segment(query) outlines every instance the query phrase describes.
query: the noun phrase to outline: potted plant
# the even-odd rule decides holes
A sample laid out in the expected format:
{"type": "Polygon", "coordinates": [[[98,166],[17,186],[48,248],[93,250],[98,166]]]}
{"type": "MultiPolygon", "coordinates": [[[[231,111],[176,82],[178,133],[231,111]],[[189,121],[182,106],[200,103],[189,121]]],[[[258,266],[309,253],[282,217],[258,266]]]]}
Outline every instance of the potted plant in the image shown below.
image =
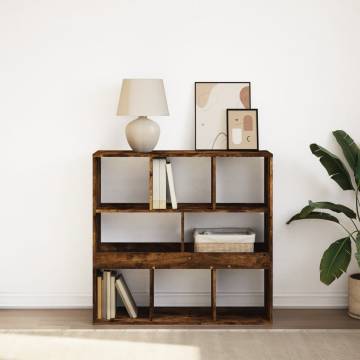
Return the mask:
{"type": "MultiPolygon", "coordinates": [[[[346,236],[333,242],[323,254],[320,264],[320,279],[324,284],[328,285],[341,276],[347,269],[351,259],[352,249],[352,241],[355,246],[355,258],[360,268],[360,217],[359,213],[360,203],[359,195],[360,183],[360,150],[358,146],[348,134],[340,129],[332,133],[340,146],[349,165],[353,172],[353,176],[351,176],[341,160],[334,154],[322,147],[316,144],[311,144],[310,149],[313,154],[319,158],[321,163],[328,173],[331,178],[344,190],[354,191],[355,210],[343,205],[325,201],[315,202],[309,201],[308,205],[290,219],[287,224],[297,220],[315,219],[332,222],[341,227],[346,236]],[[350,226],[344,225],[338,218],[337,214],[342,214],[348,218],[350,226]]],[[[349,275],[349,308],[348,312],[351,317],[360,319],[360,273],[349,275]]]]}

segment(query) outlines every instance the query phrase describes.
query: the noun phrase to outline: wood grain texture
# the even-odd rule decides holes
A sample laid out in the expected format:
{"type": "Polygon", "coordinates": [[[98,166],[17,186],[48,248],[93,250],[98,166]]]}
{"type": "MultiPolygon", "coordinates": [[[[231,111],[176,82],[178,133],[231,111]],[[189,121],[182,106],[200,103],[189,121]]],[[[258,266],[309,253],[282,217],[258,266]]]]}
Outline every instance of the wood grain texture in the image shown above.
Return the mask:
{"type": "MultiPolygon", "coordinates": [[[[272,157],[264,158],[264,200],[267,207],[267,211],[264,216],[265,243],[267,247],[267,251],[271,259],[271,265],[273,262],[273,219],[272,215],[273,209],[273,161],[272,157]]],[[[267,319],[270,321],[272,320],[273,301],[273,273],[272,266],[264,271],[264,305],[267,319]]]]}
{"type": "Polygon", "coordinates": [[[148,203],[146,207],[151,211],[153,210],[153,160],[150,156],[149,161],[149,167],[148,186],[148,203]]]}
{"type": "Polygon", "coordinates": [[[148,153],[130,151],[116,150],[98,150],[92,156],[96,158],[101,157],[271,157],[272,155],[269,151],[263,150],[256,151],[220,150],[163,150],[155,151],[148,153]]]}
{"type": "Polygon", "coordinates": [[[152,316],[149,316],[149,307],[138,307],[139,315],[137,319],[131,319],[123,308],[118,308],[116,318],[111,320],[96,320],[94,324],[101,324],[106,325],[110,324],[133,325],[220,325],[263,325],[268,323],[263,308],[239,307],[217,307],[218,316],[215,321],[212,316],[211,307],[155,307],[152,316]]]}
{"type": "Polygon", "coordinates": [[[216,269],[211,268],[211,304],[212,320],[216,321],[217,317],[217,310],[216,306],[217,302],[216,301],[217,293],[217,289],[216,284],[217,276],[216,269]]]}
{"type": "Polygon", "coordinates": [[[183,252],[185,251],[184,234],[185,229],[184,218],[184,212],[181,212],[181,216],[180,233],[181,248],[181,252],[183,252]]]}
{"type": "MultiPolygon", "coordinates": [[[[101,202],[101,158],[93,158],[93,247],[93,264],[95,261],[97,249],[101,241],[101,219],[100,214],[97,214],[96,209],[101,202]]],[[[97,290],[96,271],[94,267],[92,275],[93,291],[93,319],[96,320],[97,316],[96,310],[97,308],[97,290]]]]}
{"type": "Polygon", "coordinates": [[[211,157],[211,198],[212,210],[215,210],[216,208],[216,197],[217,199],[216,192],[216,180],[217,176],[216,167],[216,157],[211,157]]]}
{"type": "Polygon", "coordinates": [[[219,203],[215,204],[209,203],[178,203],[178,208],[173,210],[168,202],[166,209],[156,209],[150,210],[148,203],[101,203],[96,209],[96,213],[136,212],[143,213],[152,212],[156,213],[169,212],[175,213],[190,212],[246,212],[263,213],[268,211],[268,207],[263,203],[219,203]]]}
{"type": "Polygon", "coordinates": [[[153,317],[154,311],[154,302],[155,276],[155,268],[153,268],[149,270],[149,320],[151,321],[153,317]]]}
{"type": "Polygon", "coordinates": [[[261,252],[257,253],[203,253],[181,252],[169,252],[165,254],[162,252],[140,252],[136,253],[126,252],[98,252],[96,256],[94,264],[95,268],[99,269],[108,268],[124,268],[129,269],[133,268],[144,269],[148,269],[153,267],[165,269],[209,269],[210,267],[222,269],[226,268],[243,269],[268,269],[271,265],[271,260],[269,254],[261,252]]]}

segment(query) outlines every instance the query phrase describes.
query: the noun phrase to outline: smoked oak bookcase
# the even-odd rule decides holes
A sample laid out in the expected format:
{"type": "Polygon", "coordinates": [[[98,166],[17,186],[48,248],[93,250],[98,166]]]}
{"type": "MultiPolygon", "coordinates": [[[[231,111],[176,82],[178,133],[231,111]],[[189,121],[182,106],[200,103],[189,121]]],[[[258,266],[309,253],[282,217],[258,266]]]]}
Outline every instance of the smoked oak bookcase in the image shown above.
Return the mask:
{"type": "Polygon", "coordinates": [[[93,320],[94,324],[155,325],[197,325],[201,324],[208,325],[254,325],[272,322],[273,296],[273,244],[272,209],[273,205],[272,194],[272,154],[268,151],[230,151],[224,150],[202,151],[185,150],[157,151],[146,153],[114,150],[99,150],[93,154],[93,320]],[[184,242],[184,222],[186,213],[207,213],[209,212],[254,213],[263,213],[264,227],[264,242],[256,242],[254,253],[194,253],[194,243],[184,242]],[[168,202],[166,209],[152,209],[152,166],[154,158],[169,158],[172,157],[205,157],[211,160],[211,203],[179,203],[177,209],[172,209],[168,202]],[[135,319],[131,319],[123,308],[118,308],[116,318],[111,320],[97,319],[97,287],[96,276],[101,269],[149,269],[149,305],[144,307],[139,307],[139,316],[135,319]],[[131,243],[127,242],[107,243],[101,241],[101,215],[107,213],[140,213],[166,212],[181,213],[181,229],[179,242],[161,242],[131,243]],[[101,203],[101,161],[102,157],[147,157],[149,162],[148,183],[148,203],[101,203]],[[240,158],[263,158],[264,184],[264,203],[216,203],[216,159],[225,157],[240,158]],[[154,295],[155,269],[208,269],[211,274],[211,307],[154,307],[154,295]],[[216,303],[216,269],[263,269],[264,283],[264,300],[262,307],[218,307],[216,303]]]}

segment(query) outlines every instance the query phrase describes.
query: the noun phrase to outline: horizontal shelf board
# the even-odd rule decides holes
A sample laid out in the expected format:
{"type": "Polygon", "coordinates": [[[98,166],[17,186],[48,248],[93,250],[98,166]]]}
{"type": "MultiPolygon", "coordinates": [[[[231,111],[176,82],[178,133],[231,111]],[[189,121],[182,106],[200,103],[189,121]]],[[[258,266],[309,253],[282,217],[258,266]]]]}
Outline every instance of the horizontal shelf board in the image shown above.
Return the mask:
{"type": "Polygon", "coordinates": [[[156,268],[193,269],[226,268],[251,269],[266,269],[271,268],[271,255],[267,252],[241,253],[212,253],[176,252],[96,252],[94,258],[94,268],[98,269],[109,268],[129,268],[143,269],[156,268]]]}
{"type": "Polygon", "coordinates": [[[138,317],[134,319],[130,318],[124,308],[117,308],[117,314],[115,319],[109,320],[96,320],[94,323],[108,325],[127,325],[131,324],[136,325],[174,325],[178,324],[187,325],[199,325],[203,324],[216,325],[236,324],[241,325],[259,325],[267,323],[264,308],[234,307],[217,307],[217,320],[213,320],[211,316],[211,307],[155,307],[152,318],[150,320],[148,307],[138,307],[138,317]]]}
{"type": "Polygon", "coordinates": [[[244,150],[246,151],[234,150],[198,150],[200,151],[192,150],[160,150],[147,153],[123,150],[97,150],[93,155],[93,157],[152,157],[156,158],[157,157],[272,157],[272,153],[266,150],[252,151],[244,150]]]}
{"type": "Polygon", "coordinates": [[[266,212],[267,208],[265,204],[261,203],[217,203],[214,210],[211,203],[178,203],[178,209],[171,209],[171,204],[167,204],[167,209],[159,209],[149,210],[149,203],[101,203],[96,209],[96,213],[105,213],[128,212],[153,212],[157,213],[166,212],[173,212],[177,213],[184,212],[255,212],[259,213],[266,212]]]}
{"type": "MultiPolygon", "coordinates": [[[[119,242],[115,243],[111,242],[103,242],[98,245],[97,250],[99,252],[181,252],[181,242],[119,242]]],[[[259,242],[254,244],[255,252],[266,252],[266,246],[264,242],[259,242]]],[[[184,252],[194,252],[194,243],[186,242],[184,244],[184,252]]]]}

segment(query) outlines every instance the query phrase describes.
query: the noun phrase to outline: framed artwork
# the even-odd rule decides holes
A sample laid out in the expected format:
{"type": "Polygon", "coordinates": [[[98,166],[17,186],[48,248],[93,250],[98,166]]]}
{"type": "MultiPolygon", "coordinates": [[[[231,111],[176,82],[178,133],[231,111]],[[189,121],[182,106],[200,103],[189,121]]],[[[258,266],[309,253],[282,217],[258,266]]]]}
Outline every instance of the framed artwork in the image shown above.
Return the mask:
{"type": "Polygon", "coordinates": [[[226,109],[230,108],[251,109],[251,101],[250,82],[195,82],[195,150],[213,150],[218,149],[227,150],[227,136],[226,113],[226,109]]]}
{"type": "Polygon", "coordinates": [[[258,141],[258,109],[227,109],[227,135],[228,133],[227,142],[227,148],[230,150],[258,150],[259,146],[258,141]]]}

